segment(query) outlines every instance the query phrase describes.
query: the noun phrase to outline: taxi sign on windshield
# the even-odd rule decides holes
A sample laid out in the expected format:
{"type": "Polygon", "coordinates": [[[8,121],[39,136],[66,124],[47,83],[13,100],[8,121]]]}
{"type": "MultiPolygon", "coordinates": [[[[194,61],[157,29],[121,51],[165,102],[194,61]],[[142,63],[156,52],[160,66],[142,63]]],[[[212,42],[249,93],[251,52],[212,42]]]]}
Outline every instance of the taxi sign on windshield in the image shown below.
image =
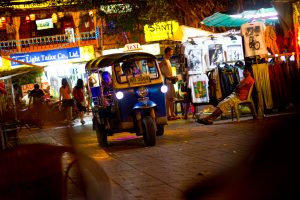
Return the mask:
{"type": "Polygon", "coordinates": [[[150,83],[150,77],[148,76],[135,76],[137,77],[132,77],[128,79],[130,85],[144,84],[149,83],[150,83]]]}

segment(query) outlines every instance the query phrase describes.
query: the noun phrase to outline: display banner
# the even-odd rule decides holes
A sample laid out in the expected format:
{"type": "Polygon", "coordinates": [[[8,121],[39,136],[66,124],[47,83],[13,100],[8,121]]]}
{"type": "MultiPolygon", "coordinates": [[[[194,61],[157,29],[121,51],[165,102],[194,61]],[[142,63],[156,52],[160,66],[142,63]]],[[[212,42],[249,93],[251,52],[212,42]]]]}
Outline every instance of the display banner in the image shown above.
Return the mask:
{"type": "MultiPolygon", "coordinates": [[[[41,63],[57,61],[62,60],[68,60],[80,58],[80,51],[79,47],[75,47],[73,48],[59,49],[46,51],[38,52],[14,54],[10,54],[10,58],[24,62],[31,64],[41,63]]],[[[17,62],[11,61],[11,65],[12,69],[14,67],[21,66],[22,64],[17,62]]]]}
{"type": "Polygon", "coordinates": [[[151,25],[145,25],[144,28],[145,38],[146,42],[157,41],[166,40],[171,39],[179,27],[179,23],[175,21],[168,21],[166,22],[158,22],[151,25]]]}

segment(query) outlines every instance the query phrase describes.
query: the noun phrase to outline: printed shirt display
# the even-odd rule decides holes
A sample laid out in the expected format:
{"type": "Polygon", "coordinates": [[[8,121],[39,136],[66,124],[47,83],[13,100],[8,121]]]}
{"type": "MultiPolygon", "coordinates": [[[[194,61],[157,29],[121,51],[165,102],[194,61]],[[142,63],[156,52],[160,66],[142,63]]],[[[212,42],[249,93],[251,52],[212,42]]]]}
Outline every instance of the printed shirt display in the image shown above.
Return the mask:
{"type": "Polygon", "coordinates": [[[225,45],[224,50],[226,53],[226,60],[227,62],[231,62],[231,61],[235,62],[239,60],[244,60],[244,57],[242,44],[242,40],[241,36],[233,36],[237,39],[234,39],[234,40],[229,37],[224,37],[225,45]]]}
{"type": "Polygon", "coordinates": [[[204,45],[206,61],[208,65],[208,68],[211,69],[215,68],[217,65],[217,63],[220,63],[225,62],[224,53],[224,46],[223,48],[224,41],[222,41],[219,39],[215,40],[208,40],[204,41],[204,45]]]}
{"type": "Polygon", "coordinates": [[[208,78],[206,74],[200,74],[196,75],[191,75],[189,78],[189,84],[188,86],[191,90],[192,98],[192,102],[195,103],[205,103],[209,102],[208,85],[208,78]]]}
{"type": "Polygon", "coordinates": [[[193,44],[187,42],[183,44],[183,55],[184,53],[186,60],[187,58],[187,66],[190,72],[191,71],[196,71],[200,73],[205,73],[206,71],[206,65],[203,61],[203,46],[201,43],[193,44]]]}
{"type": "Polygon", "coordinates": [[[254,22],[252,23],[247,23],[242,25],[241,28],[241,33],[244,38],[245,53],[245,57],[250,57],[258,55],[263,55],[268,54],[268,52],[265,43],[265,39],[264,35],[265,31],[265,26],[263,22],[254,22]]]}

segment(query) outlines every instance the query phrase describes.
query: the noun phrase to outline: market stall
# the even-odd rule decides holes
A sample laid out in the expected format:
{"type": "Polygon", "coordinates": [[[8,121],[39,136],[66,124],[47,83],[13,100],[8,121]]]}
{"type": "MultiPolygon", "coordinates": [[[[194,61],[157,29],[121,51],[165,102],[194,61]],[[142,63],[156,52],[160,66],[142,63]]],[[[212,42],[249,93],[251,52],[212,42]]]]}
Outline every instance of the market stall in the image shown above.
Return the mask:
{"type": "Polygon", "coordinates": [[[243,60],[251,64],[254,72],[253,74],[255,79],[255,91],[258,113],[258,117],[262,118],[266,112],[286,110],[297,101],[290,92],[298,89],[294,87],[299,85],[297,78],[298,71],[294,51],[288,52],[288,50],[292,50],[293,40],[286,40],[282,30],[282,27],[278,19],[284,17],[279,15],[274,8],[262,8],[257,10],[247,11],[234,15],[229,15],[217,13],[203,20],[201,23],[207,26],[220,27],[225,27],[230,28],[235,27],[240,31],[239,36],[242,36],[242,41],[244,56],[243,60]],[[260,75],[264,73],[264,77],[260,75]]]}
{"type": "MultiPolygon", "coordinates": [[[[34,65],[29,65],[29,67],[25,67],[11,70],[4,70],[0,72],[0,84],[2,89],[0,95],[0,150],[18,145],[18,124],[19,118],[17,113],[21,106],[19,97],[20,87],[15,87],[21,84],[30,83],[36,80],[36,77],[42,73],[43,69],[42,67],[34,65]]],[[[10,58],[3,57],[3,59],[8,59],[10,58]]],[[[19,61],[23,64],[27,64],[21,61],[19,61]]]]}

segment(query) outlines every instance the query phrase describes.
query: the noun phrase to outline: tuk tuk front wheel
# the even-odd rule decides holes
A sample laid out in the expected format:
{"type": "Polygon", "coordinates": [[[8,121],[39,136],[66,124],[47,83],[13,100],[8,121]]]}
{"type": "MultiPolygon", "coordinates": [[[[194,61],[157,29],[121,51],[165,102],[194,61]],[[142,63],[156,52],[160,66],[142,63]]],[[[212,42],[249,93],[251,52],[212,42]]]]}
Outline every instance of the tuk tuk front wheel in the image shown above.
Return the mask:
{"type": "Polygon", "coordinates": [[[107,134],[106,134],[104,125],[102,125],[96,124],[96,132],[98,144],[101,146],[99,147],[107,147],[108,145],[107,134]]]}
{"type": "Polygon", "coordinates": [[[143,120],[143,138],[146,146],[155,146],[156,142],[156,125],[154,120],[149,116],[145,116],[143,120]]]}
{"type": "Polygon", "coordinates": [[[164,125],[158,125],[157,128],[156,135],[158,136],[162,136],[164,133],[164,125]]]}

